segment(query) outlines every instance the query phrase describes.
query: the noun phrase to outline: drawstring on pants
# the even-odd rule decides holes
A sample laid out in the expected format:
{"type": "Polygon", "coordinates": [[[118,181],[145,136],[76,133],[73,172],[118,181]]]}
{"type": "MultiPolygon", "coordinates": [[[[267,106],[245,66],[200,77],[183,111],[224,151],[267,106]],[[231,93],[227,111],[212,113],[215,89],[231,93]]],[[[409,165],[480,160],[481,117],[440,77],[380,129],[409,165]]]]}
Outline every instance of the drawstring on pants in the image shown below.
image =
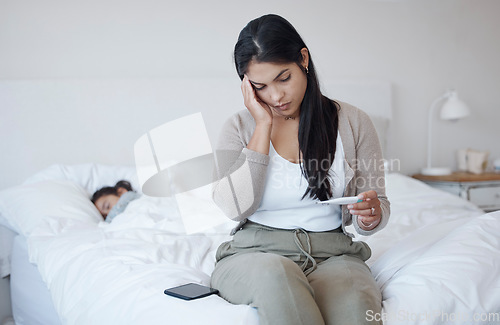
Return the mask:
{"type": "Polygon", "coordinates": [[[317,268],[317,263],[315,259],[311,256],[311,247],[310,238],[307,232],[303,229],[299,228],[294,230],[294,241],[297,246],[301,252],[305,255],[306,259],[301,266],[301,268],[305,275],[307,276],[317,268]],[[299,233],[303,233],[306,237],[307,245],[307,252],[304,248],[299,238],[299,233]],[[309,263],[310,260],[312,264],[312,266],[308,269],[306,270],[307,266],[309,263]]]}

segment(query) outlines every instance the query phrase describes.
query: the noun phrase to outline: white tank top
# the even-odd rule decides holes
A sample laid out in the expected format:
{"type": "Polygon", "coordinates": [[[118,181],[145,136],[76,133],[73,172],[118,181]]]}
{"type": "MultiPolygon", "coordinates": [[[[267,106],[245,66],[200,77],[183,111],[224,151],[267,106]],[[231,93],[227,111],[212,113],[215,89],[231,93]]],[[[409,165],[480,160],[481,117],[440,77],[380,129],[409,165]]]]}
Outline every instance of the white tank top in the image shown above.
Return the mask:
{"type": "MultiPolygon", "coordinates": [[[[260,206],[254,214],[247,219],[271,227],[283,229],[295,229],[300,228],[310,231],[327,231],[335,229],[341,226],[341,206],[316,204],[319,200],[314,200],[307,196],[301,199],[308,186],[306,178],[302,175],[300,165],[291,162],[277,154],[271,142],[269,155],[270,159],[267,171],[265,188],[260,206]]],[[[336,149],[333,163],[329,170],[329,174],[333,182],[332,191],[332,198],[343,197],[345,182],[344,163],[345,157],[340,135],[337,134],[336,149]]]]}

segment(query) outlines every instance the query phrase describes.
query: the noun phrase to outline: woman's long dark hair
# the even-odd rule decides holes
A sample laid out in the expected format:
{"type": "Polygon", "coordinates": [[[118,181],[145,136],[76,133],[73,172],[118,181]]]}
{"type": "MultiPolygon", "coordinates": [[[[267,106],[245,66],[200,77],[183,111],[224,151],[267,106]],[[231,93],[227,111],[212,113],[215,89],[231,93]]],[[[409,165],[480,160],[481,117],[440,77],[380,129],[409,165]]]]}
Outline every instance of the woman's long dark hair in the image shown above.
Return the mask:
{"type": "Polygon", "coordinates": [[[295,28],[285,19],[277,15],[269,14],[253,20],[246,25],[240,33],[234,52],[235,65],[239,77],[243,79],[250,61],[276,63],[296,63],[307,75],[307,88],[300,109],[300,118],[298,135],[299,149],[302,154],[301,171],[308,181],[309,185],[302,198],[308,195],[314,199],[326,200],[332,196],[332,180],[328,177],[328,172],[333,162],[335,152],[338,126],[338,114],[337,109],[341,107],[335,102],[322,95],[312,59],[310,53],[307,74],[302,65],[303,57],[300,50],[307,47],[295,28]]]}

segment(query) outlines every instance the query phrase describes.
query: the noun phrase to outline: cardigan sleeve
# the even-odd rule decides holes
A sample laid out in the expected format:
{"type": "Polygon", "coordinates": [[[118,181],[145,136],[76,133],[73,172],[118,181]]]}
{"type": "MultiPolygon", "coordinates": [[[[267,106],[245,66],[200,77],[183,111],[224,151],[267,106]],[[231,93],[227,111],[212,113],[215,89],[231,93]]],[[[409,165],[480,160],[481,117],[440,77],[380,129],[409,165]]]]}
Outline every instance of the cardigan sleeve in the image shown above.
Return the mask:
{"type": "Polygon", "coordinates": [[[221,129],[215,152],[215,182],[213,183],[212,194],[213,200],[222,211],[231,219],[237,221],[242,221],[255,212],[259,206],[262,198],[265,184],[267,168],[269,161],[269,156],[246,148],[255,126],[252,118],[239,113],[228,119],[221,129]]]}
{"type": "Polygon", "coordinates": [[[375,190],[379,199],[381,208],[381,221],[374,229],[367,231],[360,228],[358,224],[357,216],[354,216],[353,223],[356,232],[364,236],[372,235],[385,227],[388,223],[390,212],[390,203],[386,195],[385,188],[385,181],[384,164],[382,152],[380,144],[376,130],[371,120],[367,114],[361,110],[357,110],[355,134],[355,151],[356,155],[355,164],[355,184],[356,190],[355,195],[371,190],[375,190]]]}

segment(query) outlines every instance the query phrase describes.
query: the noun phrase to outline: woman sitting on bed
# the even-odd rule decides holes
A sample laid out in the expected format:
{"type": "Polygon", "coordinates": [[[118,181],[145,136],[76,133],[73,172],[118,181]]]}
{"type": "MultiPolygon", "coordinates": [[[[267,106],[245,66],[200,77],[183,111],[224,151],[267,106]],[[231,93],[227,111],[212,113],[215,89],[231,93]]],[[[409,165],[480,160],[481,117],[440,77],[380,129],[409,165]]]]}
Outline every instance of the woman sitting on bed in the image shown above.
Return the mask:
{"type": "Polygon", "coordinates": [[[95,192],[92,197],[91,200],[95,205],[103,217],[106,222],[111,222],[118,214],[122,213],[130,202],[138,198],[139,196],[132,188],[131,183],[125,180],[119,180],[114,187],[104,187],[95,192]]]}
{"type": "Polygon", "coordinates": [[[232,115],[221,130],[220,140],[217,146],[219,180],[214,186],[213,199],[230,218],[241,223],[233,230],[233,240],[221,244],[216,255],[217,263],[211,277],[211,283],[225,299],[234,304],[248,304],[257,308],[261,325],[288,325],[375,324],[366,317],[367,313],[380,314],[382,307],[382,296],[366,262],[371,253],[367,243],[353,240],[345,227],[351,224],[360,235],[370,235],[382,229],[387,223],[389,216],[389,202],[385,194],[385,185],[381,149],[375,129],[367,114],[349,104],[332,100],[322,95],[310,52],[293,26],[283,18],[276,15],[267,15],[252,21],[241,31],[234,53],[237,72],[242,81],[241,87],[246,108],[232,115]],[[321,201],[355,195],[355,202],[344,205],[326,204],[321,201]]]}

